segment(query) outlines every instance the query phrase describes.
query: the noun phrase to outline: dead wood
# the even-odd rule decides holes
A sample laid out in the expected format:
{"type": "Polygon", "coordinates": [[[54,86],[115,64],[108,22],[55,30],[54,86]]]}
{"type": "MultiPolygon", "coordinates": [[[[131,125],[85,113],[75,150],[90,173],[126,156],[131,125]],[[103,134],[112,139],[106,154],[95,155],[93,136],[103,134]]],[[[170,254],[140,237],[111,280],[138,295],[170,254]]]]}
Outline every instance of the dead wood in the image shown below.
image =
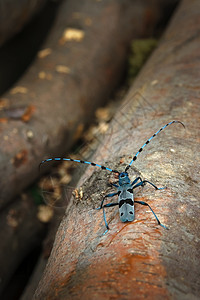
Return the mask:
{"type": "MultiPolygon", "coordinates": [[[[48,40],[44,46],[45,50],[39,53],[35,63],[14,88],[1,98],[1,141],[1,200],[1,207],[5,206],[11,199],[38,176],[38,163],[48,151],[49,155],[56,153],[62,154],[74,140],[74,132],[81,132],[82,125],[92,113],[97,105],[105,100],[120,79],[125,61],[125,56],[130,39],[135,36],[140,36],[151,31],[159,17],[159,9],[153,10],[156,4],[143,2],[135,9],[131,1],[125,1],[122,6],[120,1],[112,1],[108,3],[99,3],[91,6],[85,2],[85,6],[75,1],[66,1],[61,9],[57,22],[48,40]],[[72,26],[76,29],[81,27],[79,34],[80,41],[67,41],[67,47],[63,35],[63,30],[72,26]],[[82,40],[82,34],[87,36],[87,40],[82,40]],[[74,11],[79,11],[81,15],[76,15],[74,11]],[[132,27],[133,19],[135,25],[132,27]]],[[[35,216],[35,210],[26,205],[30,212],[26,214],[26,210],[20,200],[15,199],[15,203],[8,205],[9,211],[5,207],[1,213],[1,234],[4,241],[0,256],[3,280],[1,288],[5,286],[20,262],[35,245],[41,241],[42,227],[35,216]],[[10,231],[6,218],[10,216],[11,211],[11,220],[16,221],[16,230],[10,231]],[[31,234],[26,234],[30,227],[29,221],[35,227],[31,234]],[[12,246],[14,242],[18,245],[14,250],[12,246]],[[20,223],[16,216],[20,215],[20,223]],[[18,222],[24,226],[18,226],[18,222]]]]}
{"type": "Polygon", "coordinates": [[[199,115],[200,111],[199,102],[199,80],[200,72],[199,49],[200,4],[198,0],[191,2],[185,0],[181,4],[159,46],[140,74],[137,80],[131,89],[111,124],[112,133],[105,138],[105,143],[98,150],[92,161],[122,171],[142,144],[163,125],[172,120],[180,120],[184,122],[186,130],[180,125],[176,124],[172,125],[163,132],[141,153],[128,174],[134,178],[134,173],[138,174],[160,186],[168,186],[167,190],[154,191],[150,186],[136,192],[136,200],[147,201],[158,215],[162,223],[168,226],[169,230],[164,229],[157,225],[153,215],[143,207],[136,205],[136,220],[131,223],[121,223],[116,209],[106,209],[110,229],[107,234],[102,235],[105,230],[102,213],[94,208],[99,206],[103,194],[108,192],[106,181],[111,176],[107,172],[89,167],[78,185],[83,187],[84,195],[82,200],[72,200],[65,217],[62,222],[57,233],[53,249],[44,274],[33,299],[197,299],[200,291],[199,268],[199,216],[199,168],[200,164],[199,149],[199,115]]]}
{"type": "Polygon", "coordinates": [[[140,36],[155,23],[159,16],[159,10],[152,10],[155,6],[154,1],[139,1],[126,0],[122,1],[78,1],[70,0],[62,3],[53,29],[34,63],[26,73],[12,89],[1,98],[0,104],[2,110],[0,116],[1,127],[0,170],[0,207],[4,206],[15,196],[38,177],[38,165],[41,160],[48,156],[62,155],[74,142],[75,137],[80,136],[83,128],[93,115],[95,108],[104,102],[122,78],[126,55],[129,43],[132,38],[140,36]]]}

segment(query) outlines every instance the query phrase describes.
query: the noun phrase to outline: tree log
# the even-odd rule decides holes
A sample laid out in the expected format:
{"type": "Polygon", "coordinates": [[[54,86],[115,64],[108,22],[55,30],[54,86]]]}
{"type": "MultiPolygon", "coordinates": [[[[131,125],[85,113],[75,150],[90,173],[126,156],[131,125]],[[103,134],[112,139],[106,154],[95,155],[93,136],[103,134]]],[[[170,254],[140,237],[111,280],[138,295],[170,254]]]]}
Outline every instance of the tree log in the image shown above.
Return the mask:
{"type": "Polygon", "coordinates": [[[13,203],[7,206],[0,214],[0,238],[1,242],[0,261],[0,276],[1,280],[0,285],[0,295],[8,283],[16,269],[27,255],[34,249],[40,245],[44,237],[45,229],[44,224],[41,223],[37,217],[38,208],[34,203],[33,199],[25,194],[24,193],[23,197],[19,198],[13,203]]]}
{"type": "Polygon", "coordinates": [[[80,135],[82,129],[92,116],[96,107],[105,102],[107,98],[122,78],[126,55],[129,43],[132,38],[143,35],[147,26],[147,29],[159,19],[159,10],[152,10],[155,5],[154,1],[134,1],[130,0],[92,1],[69,0],[62,3],[54,26],[43,48],[44,51],[40,52],[35,62],[19,81],[14,88],[4,95],[0,102],[2,110],[0,116],[1,128],[0,137],[1,141],[0,156],[0,174],[1,178],[0,185],[0,208],[5,205],[38,177],[38,164],[46,156],[62,155],[73,144],[75,136],[80,135]]]}
{"type": "MultiPolygon", "coordinates": [[[[149,29],[154,27],[158,19],[161,8],[154,10],[157,6],[153,2],[149,5],[145,2],[138,5],[139,12],[130,1],[124,2],[125,8],[120,12],[120,2],[110,1],[109,5],[106,3],[97,5],[100,11],[97,19],[95,10],[96,5],[87,10],[84,6],[76,4],[82,13],[96,19],[96,23],[88,29],[89,24],[85,25],[85,16],[78,20],[72,17],[74,10],[78,11],[73,6],[76,1],[67,1],[63,6],[54,29],[46,45],[48,51],[40,53],[35,63],[20,81],[16,88],[7,93],[0,103],[3,109],[1,119],[1,135],[2,139],[1,148],[1,208],[1,238],[3,245],[0,255],[1,275],[2,280],[1,291],[27,253],[41,241],[41,235],[43,228],[35,216],[35,207],[28,203],[24,209],[24,200],[17,198],[14,203],[4,207],[6,203],[36,177],[38,173],[37,168],[38,160],[43,158],[39,150],[47,151],[46,142],[50,141],[51,147],[57,147],[61,154],[68,145],[63,137],[62,143],[56,134],[59,130],[65,133],[67,126],[65,122],[71,112],[62,110],[67,104],[68,98],[65,93],[65,84],[68,84],[68,95],[79,94],[74,96],[77,102],[75,108],[79,109],[78,105],[82,100],[82,91],[89,98],[85,101],[92,101],[91,88],[87,90],[88,83],[83,83],[85,76],[93,82],[93,75],[97,72],[99,80],[105,81],[100,85],[96,86],[93,91],[97,92],[97,101],[91,109],[91,114],[98,102],[103,100],[118,82],[124,63],[126,50],[131,37],[150,33],[149,29]],[[88,40],[82,44],[71,44],[66,48],[62,45],[57,44],[64,28],[68,26],[72,19],[77,27],[82,27],[88,35],[88,40]],[[54,69],[63,60],[70,64],[74,51],[81,54],[73,57],[73,67],[76,69],[82,66],[82,70],[76,71],[82,83],[81,92],[77,91],[77,85],[70,85],[70,79],[62,78],[69,75],[61,73],[67,68],[54,69]],[[88,57],[86,69],[83,57],[87,54],[90,46],[92,58],[88,57]],[[10,230],[10,223],[8,223],[7,218],[16,224],[17,229],[10,230]],[[133,34],[129,22],[134,19],[135,28],[133,34]],[[97,39],[102,41],[102,45],[89,46],[94,44],[97,39]],[[94,61],[97,54],[98,69],[94,67],[94,61]],[[112,20],[113,26],[105,29],[106,25],[112,20]],[[31,228],[30,221],[34,229],[27,235],[27,230],[31,228]],[[51,112],[51,128],[49,128],[49,112],[51,112]],[[111,54],[114,48],[117,55],[113,58],[111,54]],[[42,79],[41,74],[49,73],[47,77],[42,79]],[[46,121],[44,125],[38,122],[38,119],[46,121]],[[144,14],[143,21],[137,17],[144,14]],[[53,57],[49,54],[49,49],[53,51],[53,57]],[[51,106],[47,101],[51,97],[51,106]],[[150,24],[148,17],[150,13],[151,17],[150,24]],[[131,7],[129,14],[128,12],[130,3],[131,7]],[[72,52],[68,58],[68,51],[72,52]],[[35,174],[31,174],[33,167],[35,174]],[[18,246],[13,248],[13,243],[18,246]],[[16,218],[20,215],[20,221],[16,218]],[[51,71],[53,77],[51,82],[51,71]],[[45,142],[42,136],[45,135],[45,142]],[[56,92],[60,90],[60,95],[56,92]],[[58,145],[63,145],[60,149],[58,145]],[[56,117],[57,122],[53,121],[56,117]],[[125,34],[122,29],[126,30],[125,34]]],[[[75,116],[75,121],[87,119],[80,111],[75,116]]],[[[73,142],[72,134],[67,137],[73,142]]]]}
{"type": "Polygon", "coordinates": [[[199,149],[199,115],[200,111],[199,102],[199,82],[200,72],[199,49],[200,4],[198,0],[191,2],[185,0],[180,5],[158,48],[148,62],[131,89],[112,123],[112,134],[98,150],[92,160],[97,163],[122,171],[145,141],[163,125],[173,120],[179,120],[184,122],[186,130],[179,124],[173,124],[155,138],[138,157],[129,171],[132,181],[137,173],[159,186],[168,186],[166,190],[158,191],[146,186],[142,189],[136,191],[136,200],[143,200],[150,204],[158,216],[161,222],[168,226],[170,230],[166,230],[157,224],[155,219],[150,210],[136,204],[135,222],[121,223],[116,209],[107,208],[106,213],[110,229],[104,236],[105,227],[101,211],[94,210],[99,205],[102,199],[102,194],[108,194],[108,187],[106,181],[110,175],[106,171],[89,167],[79,183],[83,190],[83,199],[78,201],[72,199],[65,216],[58,230],[52,252],[42,279],[34,295],[34,299],[179,299],[197,299],[200,291],[199,256],[199,242],[200,234],[199,217],[199,168],[200,164],[199,149]],[[134,96],[138,93],[140,101],[134,96]]]}
{"type": "Polygon", "coordinates": [[[5,1],[3,0],[0,4],[0,46],[15,34],[19,32],[23,27],[34,15],[36,13],[42,9],[47,0],[21,0],[17,1],[13,0],[9,1],[5,1]]]}
{"type": "MultiPolygon", "coordinates": [[[[0,63],[1,67],[0,78],[0,95],[2,95],[8,91],[24,74],[27,69],[34,63],[37,53],[41,48],[51,29],[54,23],[60,3],[56,1],[48,1],[41,11],[36,14],[20,31],[0,47],[0,63]]],[[[13,31],[18,30],[19,24],[13,25],[13,31]]]]}

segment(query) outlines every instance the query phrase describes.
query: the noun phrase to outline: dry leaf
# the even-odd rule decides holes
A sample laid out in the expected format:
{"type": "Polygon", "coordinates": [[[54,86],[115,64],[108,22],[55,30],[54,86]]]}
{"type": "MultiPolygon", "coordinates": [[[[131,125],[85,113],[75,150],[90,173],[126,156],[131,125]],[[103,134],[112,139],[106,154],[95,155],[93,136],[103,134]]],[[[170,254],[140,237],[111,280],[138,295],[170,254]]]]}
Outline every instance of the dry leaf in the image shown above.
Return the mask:
{"type": "Polygon", "coordinates": [[[13,94],[22,93],[20,94],[25,94],[29,91],[28,90],[26,87],[20,86],[16,86],[15,88],[11,89],[10,93],[13,94]]]}
{"type": "Polygon", "coordinates": [[[70,68],[64,65],[57,65],[56,67],[56,71],[59,73],[69,74],[70,72],[70,68]]]}
{"type": "Polygon", "coordinates": [[[61,43],[59,44],[63,44],[68,41],[75,41],[79,42],[83,39],[85,35],[84,31],[79,29],[73,28],[67,28],[64,32],[62,37],[61,38],[59,42],[61,43]]]}
{"type": "Polygon", "coordinates": [[[39,51],[37,55],[38,55],[39,58],[44,58],[52,53],[52,50],[49,48],[45,48],[47,49],[43,49],[39,51]]]}
{"type": "Polygon", "coordinates": [[[51,207],[44,205],[39,205],[38,210],[37,216],[40,221],[44,223],[46,223],[50,221],[52,219],[53,215],[53,209],[51,207]]]}

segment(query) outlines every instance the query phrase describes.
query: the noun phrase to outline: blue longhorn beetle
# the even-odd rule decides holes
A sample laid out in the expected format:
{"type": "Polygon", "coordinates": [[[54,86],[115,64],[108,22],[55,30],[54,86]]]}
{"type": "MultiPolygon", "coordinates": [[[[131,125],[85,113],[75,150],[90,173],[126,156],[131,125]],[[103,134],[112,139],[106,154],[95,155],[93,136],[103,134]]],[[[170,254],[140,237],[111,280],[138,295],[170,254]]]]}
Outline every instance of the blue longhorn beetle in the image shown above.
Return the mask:
{"type": "Polygon", "coordinates": [[[183,123],[179,121],[171,121],[161,128],[148,139],[144,144],[138,151],[132,159],[128,166],[127,165],[124,172],[120,172],[116,170],[113,170],[107,167],[91,162],[82,160],[67,158],[51,158],[43,160],[40,164],[40,167],[44,162],[55,161],[71,161],[81,163],[88,164],[92,166],[99,167],[103,170],[106,170],[118,174],[118,184],[112,183],[113,186],[117,188],[117,192],[112,193],[105,195],[103,199],[99,208],[96,209],[103,209],[103,215],[106,228],[107,228],[104,234],[109,230],[109,227],[106,219],[105,210],[106,207],[119,206],[120,219],[122,222],[133,221],[135,217],[134,214],[134,202],[143,205],[148,206],[152,212],[156,219],[159,225],[166,229],[169,229],[161,223],[153,210],[149,204],[143,201],[138,201],[134,200],[133,190],[139,186],[143,186],[147,183],[154,187],[157,190],[161,190],[165,188],[159,188],[148,180],[142,180],[141,177],[137,177],[133,182],[129,179],[128,170],[147,144],[163,130],[168,126],[174,123],[180,123],[184,127],[185,127],[183,123]],[[104,204],[105,199],[111,197],[118,195],[118,203],[110,203],[104,204]]]}

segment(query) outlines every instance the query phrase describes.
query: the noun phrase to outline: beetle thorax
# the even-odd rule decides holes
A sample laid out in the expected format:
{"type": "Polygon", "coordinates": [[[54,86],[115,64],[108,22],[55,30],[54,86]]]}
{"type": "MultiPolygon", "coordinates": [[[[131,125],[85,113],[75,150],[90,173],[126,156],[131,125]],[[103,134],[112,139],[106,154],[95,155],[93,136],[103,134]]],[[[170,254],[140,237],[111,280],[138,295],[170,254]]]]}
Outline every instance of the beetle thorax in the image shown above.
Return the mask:
{"type": "Polygon", "coordinates": [[[121,186],[127,184],[131,183],[130,182],[130,180],[127,172],[123,172],[119,174],[119,185],[121,186]]]}

